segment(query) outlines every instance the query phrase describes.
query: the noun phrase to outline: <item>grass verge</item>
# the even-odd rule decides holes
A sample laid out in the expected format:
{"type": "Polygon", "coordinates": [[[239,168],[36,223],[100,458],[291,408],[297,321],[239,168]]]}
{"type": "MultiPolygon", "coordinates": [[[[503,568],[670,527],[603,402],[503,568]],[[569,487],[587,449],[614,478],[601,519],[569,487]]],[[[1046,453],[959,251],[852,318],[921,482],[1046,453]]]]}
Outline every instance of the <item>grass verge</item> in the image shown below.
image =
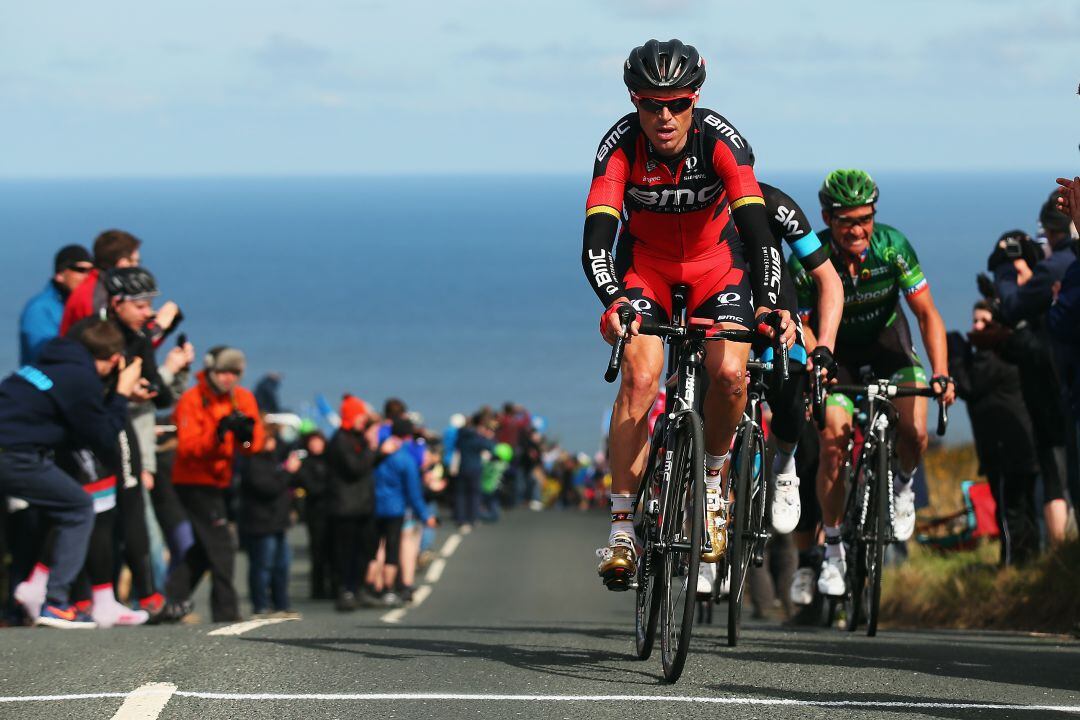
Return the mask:
{"type": "Polygon", "coordinates": [[[1073,539],[1025,567],[998,568],[997,564],[998,546],[995,542],[984,543],[974,550],[943,553],[912,544],[909,561],[884,573],[882,595],[882,620],[894,626],[1010,630],[1080,635],[1080,540],[1073,539]]]}

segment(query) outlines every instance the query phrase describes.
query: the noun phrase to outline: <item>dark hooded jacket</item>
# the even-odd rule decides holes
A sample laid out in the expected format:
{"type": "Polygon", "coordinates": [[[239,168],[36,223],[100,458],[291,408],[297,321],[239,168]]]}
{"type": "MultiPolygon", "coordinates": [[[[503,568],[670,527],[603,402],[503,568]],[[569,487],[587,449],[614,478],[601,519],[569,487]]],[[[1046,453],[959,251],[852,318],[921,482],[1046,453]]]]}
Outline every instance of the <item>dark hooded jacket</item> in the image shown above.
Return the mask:
{"type": "Polygon", "coordinates": [[[0,448],[53,449],[65,444],[88,448],[109,468],[119,464],[118,436],[125,423],[127,412],[127,399],[112,392],[107,393],[88,350],[76,340],[56,337],[43,347],[37,361],[18,370],[0,383],[0,448]]]}

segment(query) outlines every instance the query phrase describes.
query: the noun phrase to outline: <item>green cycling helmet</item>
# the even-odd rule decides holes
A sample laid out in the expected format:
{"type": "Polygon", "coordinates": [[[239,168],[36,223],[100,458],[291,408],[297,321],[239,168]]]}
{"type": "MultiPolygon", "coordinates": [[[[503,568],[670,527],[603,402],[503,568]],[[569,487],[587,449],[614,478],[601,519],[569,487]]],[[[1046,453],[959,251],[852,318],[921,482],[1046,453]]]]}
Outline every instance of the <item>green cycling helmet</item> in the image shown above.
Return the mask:
{"type": "Polygon", "coordinates": [[[855,169],[841,169],[832,171],[826,178],[819,192],[819,200],[823,209],[828,210],[863,206],[875,203],[879,195],[878,187],[869,174],[864,171],[855,169]]]}

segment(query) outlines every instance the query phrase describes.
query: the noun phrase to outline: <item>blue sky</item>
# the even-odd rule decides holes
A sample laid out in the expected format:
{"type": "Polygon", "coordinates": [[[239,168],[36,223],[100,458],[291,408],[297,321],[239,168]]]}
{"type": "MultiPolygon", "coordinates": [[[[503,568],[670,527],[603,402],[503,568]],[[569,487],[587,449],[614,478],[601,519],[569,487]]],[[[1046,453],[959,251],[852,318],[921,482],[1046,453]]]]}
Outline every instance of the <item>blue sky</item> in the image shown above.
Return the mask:
{"type": "Polygon", "coordinates": [[[619,67],[629,48],[651,37],[679,37],[701,49],[710,68],[702,103],[725,114],[751,142],[767,171],[824,169],[848,165],[880,170],[1077,169],[1080,4],[1072,0],[909,2],[743,3],[666,0],[600,0],[408,2],[373,0],[122,2],[73,3],[39,0],[33,3],[5,3],[0,12],[0,124],[5,142],[0,177],[467,173],[583,173],[605,128],[629,109],[619,67]]]}

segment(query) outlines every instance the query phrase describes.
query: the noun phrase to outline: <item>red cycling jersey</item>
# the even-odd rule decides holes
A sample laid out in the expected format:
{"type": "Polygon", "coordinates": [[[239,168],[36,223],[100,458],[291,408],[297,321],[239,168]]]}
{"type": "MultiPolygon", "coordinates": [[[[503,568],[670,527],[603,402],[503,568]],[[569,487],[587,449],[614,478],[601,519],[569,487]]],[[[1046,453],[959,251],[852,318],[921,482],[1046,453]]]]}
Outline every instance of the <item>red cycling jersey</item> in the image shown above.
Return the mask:
{"type": "MultiPolygon", "coordinates": [[[[747,323],[753,311],[750,283],[745,276],[746,256],[731,213],[742,206],[765,204],[753,171],[753,153],[748,143],[726,119],[709,109],[695,108],[686,146],[679,156],[667,159],[655,153],[634,112],[620,119],[604,137],[597,151],[593,178],[586,206],[587,228],[583,263],[596,293],[605,304],[622,295],[630,298],[640,313],[648,315],[653,301],[670,314],[670,285],[683,282],[692,286],[689,305],[693,314],[724,322],[747,323]],[[616,261],[609,255],[613,238],[587,229],[590,217],[606,214],[622,222],[616,261]]],[[[776,258],[774,271],[779,279],[781,258],[776,258]]],[[[766,263],[772,263],[771,255],[765,254],[766,263]]]]}

